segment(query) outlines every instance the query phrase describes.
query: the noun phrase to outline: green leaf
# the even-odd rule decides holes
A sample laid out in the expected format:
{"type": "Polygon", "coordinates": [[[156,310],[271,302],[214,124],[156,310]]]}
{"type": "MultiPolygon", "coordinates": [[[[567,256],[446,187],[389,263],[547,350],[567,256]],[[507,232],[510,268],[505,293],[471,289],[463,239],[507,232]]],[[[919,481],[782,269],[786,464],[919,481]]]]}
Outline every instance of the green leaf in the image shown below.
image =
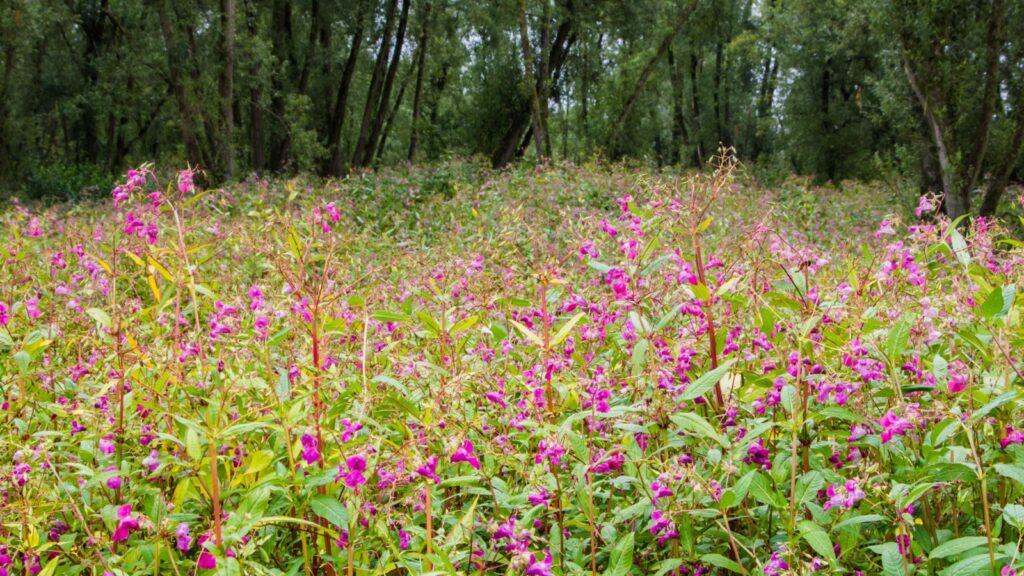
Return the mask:
{"type": "Polygon", "coordinates": [[[703,374],[695,381],[689,384],[686,389],[678,398],[683,401],[688,401],[704,395],[714,387],[723,377],[728,372],[735,362],[735,360],[730,360],[725,363],[710,371],[703,374]]]}
{"type": "Polygon", "coordinates": [[[786,501],[783,496],[771,488],[769,481],[766,475],[761,472],[757,472],[753,478],[749,490],[750,495],[760,502],[767,505],[777,508],[782,509],[786,507],[786,501]]]}
{"type": "Polygon", "coordinates": [[[450,330],[450,334],[454,335],[467,330],[477,323],[479,316],[473,315],[462,320],[455,324],[450,330]]]}
{"type": "Polygon", "coordinates": [[[111,317],[104,311],[97,308],[90,308],[86,310],[87,314],[102,326],[108,329],[111,327],[111,317]]]}
{"type": "Polygon", "coordinates": [[[994,287],[988,296],[978,309],[980,316],[987,319],[993,319],[1002,311],[1004,303],[1004,293],[1002,288],[998,287],[994,287]]]}
{"type": "Polygon", "coordinates": [[[870,514],[866,515],[860,515],[849,518],[834,525],[833,530],[837,530],[849,526],[867,523],[884,521],[886,519],[882,516],[877,514],[870,514]]]}
{"type": "Polygon", "coordinates": [[[971,256],[969,252],[967,244],[962,234],[956,229],[959,219],[950,224],[949,235],[950,246],[955,256],[965,269],[971,264],[971,256]]]}
{"type": "Polygon", "coordinates": [[[670,416],[671,421],[689,432],[703,438],[710,438],[714,440],[724,447],[728,447],[728,441],[721,436],[708,421],[696,413],[688,412],[679,412],[670,416]]]}
{"type": "Polygon", "coordinates": [[[526,326],[515,320],[510,319],[510,323],[528,340],[535,345],[539,347],[543,347],[543,340],[526,326]]]}
{"type": "Polygon", "coordinates": [[[339,528],[348,529],[348,514],[346,509],[339,501],[332,497],[325,495],[318,495],[313,498],[310,503],[313,510],[317,515],[326,519],[339,528]]]}
{"type": "Polygon", "coordinates": [[[997,473],[1003,476],[1011,479],[1023,485],[1024,485],[1024,468],[1014,465],[1002,463],[997,463],[994,467],[997,473]]]}
{"type": "Polygon", "coordinates": [[[383,322],[406,322],[411,321],[411,317],[405,314],[395,312],[383,311],[377,311],[372,314],[370,318],[383,322]]]}
{"type": "Polygon", "coordinates": [[[705,563],[737,573],[742,573],[742,570],[739,564],[734,561],[719,554],[710,553],[701,556],[701,561],[705,563]]]}
{"type": "Polygon", "coordinates": [[[632,377],[636,378],[641,375],[646,364],[646,356],[649,345],[647,340],[639,340],[633,349],[632,354],[632,377]]]}
{"type": "Polygon", "coordinates": [[[978,536],[969,536],[955,539],[941,544],[933,549],[929,555],[929,560],[933,560],[945,558],[958,555],[978,547],[987,545],[987,538],[978,536]]]}
{"type": "MultiPolygon", "coordinates": [[[[981,576],[991,574],[990,569],[990,556],[986,553],[982,553],[960,561],[954,564],[941,572],[939,576],[981,576]]],[[[997,562],[1001,560],[1005,555],[998,553],[995,556],[997,562]]]]}
{"type": "Polygon", "coordinates": [[[586,317],[586,312],[580,312],[563,325],[554,336],[550,344],[553,347],[557,346],[569,336],[572,330],[580,321],[586,317]]]}
{"type": "Polygon", "coordinates": [[[633,564],[634,542],[634,536],[633,532],[627,532],[616,544],[612,550],[610,556],[608,566],[604,573],[604,576],[626,576],[629,572],[633,564]]]}
{"type": "Polygon", "coordinates": [[[905,318],[900,318],[890,330],[887,338],[885,351],[887,356],[891,361],[895,361],[903,354],[906,349],[910,333],[910,322],[905,318]]]}
{"type": "Polygon", "coordinates": [[[194,461],[201,461],[203,454],[198,433],[194,429],[190,428],[186,431],[186,450],[190,458],[194,461]]]}
{"type": "Polygon", "coordinates": [[[801,534],[803,538],[819,556],[826,558],[830,563],[836,561],[833,545],[826,531],[820,526],[814,522],[809,520],[801,520],[798,525],[801,534]]]}
{"type": "Polygon", "coordinates": [[[1019,530],[1024,526],[1024,506],[1016,504],[1009,504],[1003,508],[1003,520],[1019,530]]]}

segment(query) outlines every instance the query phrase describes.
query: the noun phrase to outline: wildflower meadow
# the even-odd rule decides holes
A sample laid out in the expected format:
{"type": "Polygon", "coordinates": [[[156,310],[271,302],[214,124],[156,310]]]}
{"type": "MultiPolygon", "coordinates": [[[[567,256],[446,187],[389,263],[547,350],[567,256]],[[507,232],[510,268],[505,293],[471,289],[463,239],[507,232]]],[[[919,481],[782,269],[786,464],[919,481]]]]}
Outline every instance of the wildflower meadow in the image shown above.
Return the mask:
{"type": "Polygon", "coordinates": [[[1024,271],[1019,218],[947,220],[935,195],[907,201],[883,185],[855,183],[820,190],[799,179],[764,187],[727,155],[702,172],[651,174],[619,165],[516,167],[498,171],[461,161],[354,174],[342,180],[275,177],[201,189],[202,174],[143,166],[129,172],[101,199],[49,206],[9,200],[0,211],[0,575],[341,575],[452,574],[563,575],[1016,575],[1024,570],[1024,309],[1018,296],[1024,271]]]}

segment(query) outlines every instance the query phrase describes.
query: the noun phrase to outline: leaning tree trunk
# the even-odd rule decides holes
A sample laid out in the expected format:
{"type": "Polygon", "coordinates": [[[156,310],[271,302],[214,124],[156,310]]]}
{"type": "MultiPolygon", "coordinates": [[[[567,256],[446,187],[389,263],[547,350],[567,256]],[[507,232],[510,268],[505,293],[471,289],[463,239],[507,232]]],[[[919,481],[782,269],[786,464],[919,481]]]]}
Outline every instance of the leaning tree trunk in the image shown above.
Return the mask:
{"type": "Polygon", "coordinates": [[[359,134],[352,158],[352,166],[359,167],[364,165],[374,118],[387,66],[392,34],[395,22],[398,0],[390,0],[387,7],[385,22],[381,37],[381,41],[367,94],[366,103],[364,107],[361,125],[359,134]]]}
{"type": "Polygon", "coordinates": [[[998,68],[1001,44],[1003,13],[1003,0],[993,0],[987,35],[985,84],[982,104],[978,119],[978,128],[974,138],[974,144],[971,148],[964,165],[967,173],[962,183],[960,194],[969,197],[981,173],[989,141],[991,122],[996,103],[999,72],[998,68]]]}
{"type": "Polygon", "coordinates": [[[525,0],[518,0],[519,20],[519,32],[524,65],[524,77],[530,91],[530,99],[534,141],[536,149],[536,153],[539,160],[545,158],[543,120],[542,116],[538,83],[542,83],[543,79],[538,78],[534,72],[525,6],[525,0]]]}
{"type": "Polygon", "coordinates": [[[961,195],[959,190],[954,188],[954,168],[945,141],[945,129],[930,100],[920,83],[907,55],[903,53],[902,62],[904,71],[912,91],[917,99],[936,149],[936,155],[938,162],[944,197],[944,204],[947,215],[953,220],[970,212],[970,199],[968,195],[961,195]]]}
{"type": "Polygon", "coordinates": [[[609,148],[614,156],[619,156],[618,145],[622,130],[629,116],[639,99],[645,86],[650,79],[658,63],[668,52],[674,39],[682,30],[697,6],[697,0],[691,0],[680,16],[673,28],[660,42],[655,53],[643,68],[623,108],[620,112],[613,126],[609,139],[609,148]]]}
{"type": "Polygon", "coordinates": [[[410,4],[410,0],[403,0],[402,8],[392,55],[375,115],[371,126],[371,130],[362,161],[362,165],[366,166],[372,163],[387,115],[392,90],[399,65],[407,27],[410,4]]]}
{"type": "Polygon", "coordinates": [[[1023,90],[1017,104],[1015,114],[1015,126],[1010,145],[1005,154],[1001,164],[996,170],[986,189],[980,209],[981,215],[988,216],[994,214],[1011,175],[1020,160],[1022,149],[1024,145],[1024,92],[1023,90]]]}
{"type": "Polygon", "coordinates": [[[416,76],[410,132],[410,137],[407,158],[409,162],[414,162],[417,150],[422,109],[423,88],[429,37],[429,28],[431,4],[428,0],[424,6],[422,28],[417,45],[416,62],[416,76]]]}
{"type": "Polygon", "coordinates": [[[330,159],[326,172],[338,176],[342,174],[344,170],[341,146],[341,136],[347,113],[347,103],[363,37],[364,16],[363,9],[366,3],[361,3],[357,18],[357,24],[351,42],[349,53],[342,74],[329,124],[327,147],[330,152],[330,159]]]}

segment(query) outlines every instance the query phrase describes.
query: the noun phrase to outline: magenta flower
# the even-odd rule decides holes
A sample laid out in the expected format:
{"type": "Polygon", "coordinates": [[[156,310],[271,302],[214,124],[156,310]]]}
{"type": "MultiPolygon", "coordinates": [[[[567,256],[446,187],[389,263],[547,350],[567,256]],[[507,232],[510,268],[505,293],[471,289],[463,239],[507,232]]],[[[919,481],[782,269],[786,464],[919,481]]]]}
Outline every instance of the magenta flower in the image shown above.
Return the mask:
{"type": "Polygon", "coordinates": [[[478,470],[480,469],[480,462],[474,455],[474,444],[469,440],[465,440],[451,457],[451,463],[457,463],[464,462],[469,464],[474,468],[478,470]]]}
{"type": "Polygon", "coordinates": [[[823,507],[824,511],[834,507],[846,509],[852,508],[857,502],[865,497],[865,494],[855,480],[848,480],[842,485],[833,483],[827,488],[826,493],[830,498],[823,507]]]}
{"type": "Polygon", "coordinates": [[[198,544],[201,550],[197,562],[198,568],[205,570],[211,570],[217,568],[217,559],[205,545],[212,537],[210,533],[203,533],[198,540],[198,544]]]}
{"type": "Polygon", "coordinates": [[[660,479],[653,482],[650,487],[652,495],[652,504],[656,504],[659,499],[672,496],[673,492],[668,486],[662,483],[660,479]]]}
{"type": "Polygon", "coordinates": [[[157,449],[152,449],[149,454],[142,462],[147,468],[150,472],[154,472],[159,466],[159,453],[157,449]]]}
{"type": "Polygon", "coordinates": [[[117,515],[119,522],[117,527],[111,536],[112,542],[120,542],[126,540],[129,536],[131,532],[139,527],[138,521],[131,516],[132,507],[131,503],[118,508],[117,515]]]}
{"type": "MultiPolygon", "coordinates": [[[[112,490],[117,490],[121,488],[123,484],[123,479],[118,475],[116,475],[111,477],[106,480],[106,485],[112,490]]],[[[118,467],[113,465],[104,469],[105,472],[115,471],[118,470],[118,467]]]]}
{"type": "Polygon", "coordinates": [[[560,464],[561,458],[565,452],[565,448],[555,440],[541,440],[538,446],[538,452],[535,457],[535,463],[539,464],[546,459],[550,461],[551,465],[556,466],[560,464]]]}
{"type": "Polygon", "coordinates": [[[440,477],[436,474],[436,470],[438,461],[436,456],[430,456],[426,461],[426,463],[415,470],[416,474],[423,477],[428,478],[439,484],[441,481],[440,477]]]}
{"type": "Polygon", "coordinates": [[[364,456],[360,455],[353,455],[346,458],[345,465],[348,470],[344,473],[342,465],[339,465],[339,472],[334,481],[342,479],[348,488],[355,490],[367,482],[363,474],[366,470],[366,460],[364,456]]]}
{"type": "Polygon", "coordinates": [[[542,561],[538,559],[536,554],[531,554],[531,562],[524,574],[524,576],[554,576],[551,571],[552,559],[550,552],[545,552],[545,557],[542,561]]]}
{"type": "Polygon", "coordinates": [[[1024,444],[1024,430],[1018,430],[1009,425],[1006,428],[1006,436],[1000,439],[1000,444],[1003,449],[1005,449],[1012,444],[1024,444]]]}
{"type": "Polygon", "coordinates": [[[411,537],[408,533],[401,529],[399,529],[399,544],[401,549],[404,550],[408,549],[408,547],[411,541],[411,537]]]}
{"type": "Polygon", "coordinates": [[[772,467],[769,451],[765,448],[763,440],[759,438],[756,442],[749,447],[747,451],[747,455],[743,458],[743,462],[761,467],[766,470],[770,470],[772,467]]]}
{"type": "Polygon", "coordinates": [[[17,486],[24,486],[28,481],[31,470],[32,470],[30,465],[24,462],[20,462],[14,466],[12,470],[12,479],[17,486]]]}
{"type": "MultiPolygon", "coordinates": [[[[913,428],[913,424],[909,420],[897,415],[891,409],[878,421],[882,427],[881,440],[883,444],[888,442],[896,435],[904,435],[913,428]]],[[[908,410],[912,407],[917,408],[916,404],[907,406],[908,410]]]]}
{"type": "Polygon", "coordinates": [[[183,552],[188,552],[193,542],[193,539],[190,535],[190,526],[185,522],[180,522],[175,531],[178,549],[183,552]]]}
{"type": "Polygon", "coordinates": [[[38,307],[39,303],[39,297],[34,296],[25,300],[24,304],[26,312],[29,317],[34,320],[38,318],[41,314],[41,313],[38,307]]]}
{"type": "Polygon", "coordinates": [[[341,530],[338,537],[335,540],[335,545],[340,549],[347,549],[349,546],[349,534],[347,530],[341,530]]]}
{"type": "Polygon", "coordinates": [[[345,417],[340,423],[345,427],[341,437],[342,443],[346,443],[354,437],[363,427],[360,423],[353,421],[345,417]]]}
{"type": "Polygon", "coordinates": [[[3,302],[0,302],[0,326],[5,326],[9,323],[10,317],[9,309],[7,304],[3,302]]]}
{"type": "Polygon", "coordinates": [[[308,434],[304,434],[301,438],[301,442],[303,449],[301,456],[308,464],[312,464],[320,460],[321,455],[318,449],[318,444],[317,439],[308,434]]]}

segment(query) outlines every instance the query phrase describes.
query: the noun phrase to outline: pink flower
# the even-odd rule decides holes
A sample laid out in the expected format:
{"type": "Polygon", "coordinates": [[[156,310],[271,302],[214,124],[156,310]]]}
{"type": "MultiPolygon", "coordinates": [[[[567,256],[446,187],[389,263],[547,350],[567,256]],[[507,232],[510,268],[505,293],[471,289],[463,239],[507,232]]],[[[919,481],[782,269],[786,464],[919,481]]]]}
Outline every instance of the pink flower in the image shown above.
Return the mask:
{"type": "Polygon", "coordinates": [[[39,301],[39,297],[34,296],[25,300],[24,304],[27,315],[33,320],[38,318],[41,314],[41,313],[38,307],[39,301]]]}
{"type": "Polygon", "coordinates": [[[112,542],[120,542],[125,540],[129,537],[130,532],[138,528],[139,524],[137,520],[131,516],[132,507],[131,503],[118,508],[117,515],[119,522],[117,527],[111,536],[112,542]]]}
{"type": "MultiPolygon", "coordinates": [[[[122,478],[118,475],[115,475],[107,479],[106,484],[111,490],[117,490],[121,488],[123,484],[122,478]]],[[[118,466],[110,466],[104,469],[105,472],[115,471],[118,470],[118,466]]]]}
{"type": "Polygon", "coordinates": [[[531,562],[524,574],[524,576],[554,576],[551,571],[552,559],[550,552],[546,552],[544,560],[539,560],[536,554],[531,554],[531,562]]]}
{"type": "Polygon", "coordinates": [[[367,482],[363,474],[366,470],[366,460],[364,456],[360,455],[354,455],[348,457],[345,462],[348,471],[343,473],[342,465],[339,465],[339,472],[335,479],[337,481],[340,477],[348,488],[355,490],[367,482]]]}
{"type": "Polygon", "coordinates": [[[426,463],[415,470],[415,473],[420,476],[433,480],[438,485],[441,481],[440,477],[436,474],[436,470],[438,461],[436,456],[430,456],[426,461],[426,463]]]}
{"type": "Polygon", "coordinates": [[[0,326],[5,326],[9,323],[10,317],[8,305],[4,302],[0,302],[0,326]]]}
{"type": "Polygon", "coordinates": [[[833,483],[827,488],[826,492],[830,499],[822,508],[827,510],[833,507],[838,507],[846,509],[852,508],[857,502],[866,496],[855,480],[848,480],[841,486],[833,483]]]}
{"type": "Polygon", "coordinates": [[[308,434],[304,434],[301,438],[303,449],[301,456],[308,464],[312,464],[320,460],[321,455],[318,449],[318,444],[317,439],[308,434]]]}
{"type": "Polygon", "coordinates": [[[190,534],[190,528],[189,524],[185,522],[180,522],[175,531],[178,549],[183,552],[187,552],[190,548],[193,542],[193,540],[190,534]]]}
{"type": "Polygon", "coordinates": [[[1006,428],[1006,435],[1000,440],[1000,444],[1003,449],[1005,449],[1012,444],[1024,444],[1024,430],[1019,430],[1015,429],[1010,424],[1006,428]]]}
{"type": "Polygon", "coordinates": [[[474,468],[478,470],[480,469],[480,461],[473,455],[474,449],[474,445],[470,440],[466,440],[461,445],[454,453],[451,457],[451,462],[454,463],[464,462],[469,464],[474,468]]]}

